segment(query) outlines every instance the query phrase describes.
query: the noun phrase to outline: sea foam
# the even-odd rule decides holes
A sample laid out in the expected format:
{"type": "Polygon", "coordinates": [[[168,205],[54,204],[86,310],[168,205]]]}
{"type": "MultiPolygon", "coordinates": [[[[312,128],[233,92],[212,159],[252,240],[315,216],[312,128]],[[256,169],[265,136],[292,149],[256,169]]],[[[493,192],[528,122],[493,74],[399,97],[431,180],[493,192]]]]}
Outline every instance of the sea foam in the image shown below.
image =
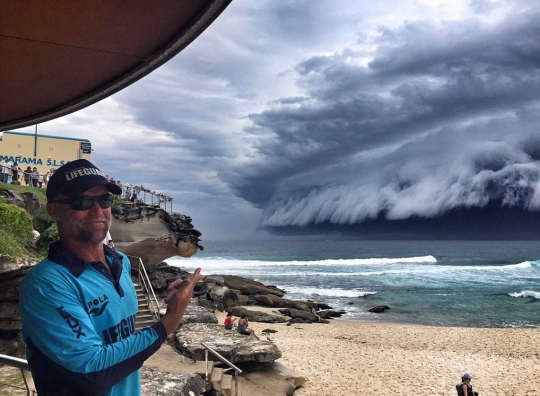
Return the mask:
{"type": "Polygon", "coordinates": [[[524,290],[524,291],[512,293],[508,293],[509,296],[514,297],[532,297],[538,299],[540,299],[540,292],[532,291],[528,290],[524,290]]]}

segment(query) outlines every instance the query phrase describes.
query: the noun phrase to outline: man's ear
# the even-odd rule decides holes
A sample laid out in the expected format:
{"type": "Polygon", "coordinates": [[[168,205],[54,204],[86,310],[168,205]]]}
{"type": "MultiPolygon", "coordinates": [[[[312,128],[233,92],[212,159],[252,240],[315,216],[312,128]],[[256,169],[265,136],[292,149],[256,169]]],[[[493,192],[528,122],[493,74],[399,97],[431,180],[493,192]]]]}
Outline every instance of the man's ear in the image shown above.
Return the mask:
{"type": "Polygon", "coordinates": [[[50,203],[47,203],[46,206],[46,210],[50,217],[56,222],[58,219],[58,214],[57,207],[54,205],[50,203]]]}

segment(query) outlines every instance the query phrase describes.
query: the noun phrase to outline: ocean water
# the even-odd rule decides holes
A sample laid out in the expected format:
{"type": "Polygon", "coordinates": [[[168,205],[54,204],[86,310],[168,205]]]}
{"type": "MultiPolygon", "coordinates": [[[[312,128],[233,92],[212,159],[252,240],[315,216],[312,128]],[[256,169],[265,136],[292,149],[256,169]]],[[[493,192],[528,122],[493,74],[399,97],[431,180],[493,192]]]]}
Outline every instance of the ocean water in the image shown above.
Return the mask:
{"type": "Polygon", "coordinates": [[[248,277],[286,290],[285,298],[311,300],[328,304],[335,309],[348,312],[342,318],[349,320],[406,323],[439,326],[492,327],[540,327],[540,242],[528,241],[349,241],[327,240],[305,241],[208,241],[203,243],[205,250],[188,259],[178,257],[167,260],[169,264],[192,270],[201,266],[203,274],[228,274],[248,277]],[[387,305],[392,308],[383,314],[373,314],[366,310],[376,305],[387,305]]]}

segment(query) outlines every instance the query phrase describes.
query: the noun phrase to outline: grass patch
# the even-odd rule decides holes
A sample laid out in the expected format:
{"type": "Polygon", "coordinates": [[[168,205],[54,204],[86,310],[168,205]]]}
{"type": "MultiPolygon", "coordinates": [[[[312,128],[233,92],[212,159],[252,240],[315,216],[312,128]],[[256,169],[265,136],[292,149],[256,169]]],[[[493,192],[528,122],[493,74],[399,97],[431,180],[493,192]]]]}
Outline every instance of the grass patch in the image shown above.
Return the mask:
{"type": "Polygon", "coordinates": [[[40,201],[43,205],[46,204],[46,190],[47,189],[34,187],[19,185],[10,184],[6,183],[1,183],[0,181],[0,188],[10,190],[21,193],[24,192],[31,192],[37,194],[38,197],[40,201]]]}

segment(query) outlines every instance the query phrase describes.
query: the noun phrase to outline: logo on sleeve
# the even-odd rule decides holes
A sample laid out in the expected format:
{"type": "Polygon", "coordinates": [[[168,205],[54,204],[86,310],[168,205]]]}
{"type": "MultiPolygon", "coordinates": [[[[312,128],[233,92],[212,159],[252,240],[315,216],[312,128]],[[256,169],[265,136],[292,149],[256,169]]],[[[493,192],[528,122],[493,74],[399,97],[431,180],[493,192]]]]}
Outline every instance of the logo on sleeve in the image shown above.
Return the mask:
{"type": "Polygon", "coordinates": [[[79,321],[79,320],[75,318],[62,306],[61,306],[57,308],[57,310],[78,339],[82,336],[86,336],[86,335],[82,330],[82,326],[79,321]]]}
{"type": "Polygon", "coordinates": [[[103,313],[109,302],[108,298],[105,294],[101,297],[96,298],[91,301],[87,302],[87,308],[86,310],[89,315],[93,315],[95,317],[99,316],[103,313]]]}

